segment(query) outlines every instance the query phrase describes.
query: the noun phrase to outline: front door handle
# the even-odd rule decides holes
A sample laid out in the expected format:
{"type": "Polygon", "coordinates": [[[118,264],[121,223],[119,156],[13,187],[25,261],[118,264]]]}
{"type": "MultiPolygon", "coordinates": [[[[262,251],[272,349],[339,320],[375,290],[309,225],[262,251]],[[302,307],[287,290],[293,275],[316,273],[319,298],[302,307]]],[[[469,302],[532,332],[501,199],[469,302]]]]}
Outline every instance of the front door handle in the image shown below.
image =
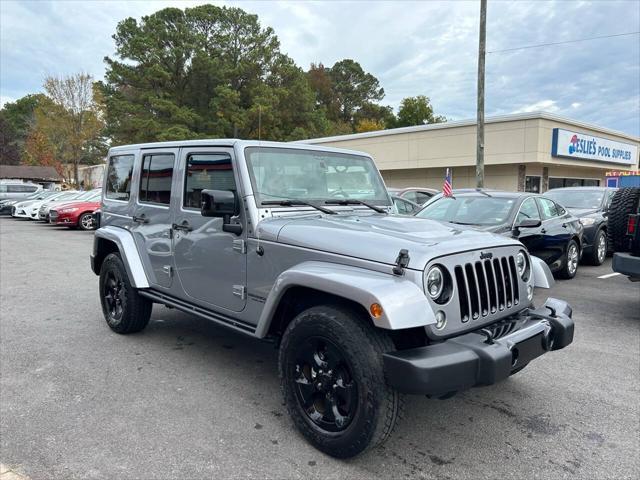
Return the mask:
{"type": "Polygon", "coordinates": [[[135,216],[135,214],[132,218],[134,222],[144,224],[149,223],[149,221],[144,214],[143,214],[139,216],[135,216]]]}
{"type": "Polygon", "coordinates": [[[189,222],[185,220],[180,224],[172,224],[172,229],[174,230],[178,230],[186,232],[189,232],[193,230],[190,226],[189,222]]]}
{"type": "Polygon", "coordinates": [[[544,234],[546,234],[547,230],[546,232],[546,229],[542,228],[544,229],[541,229],[541,233],[544,234]]]}

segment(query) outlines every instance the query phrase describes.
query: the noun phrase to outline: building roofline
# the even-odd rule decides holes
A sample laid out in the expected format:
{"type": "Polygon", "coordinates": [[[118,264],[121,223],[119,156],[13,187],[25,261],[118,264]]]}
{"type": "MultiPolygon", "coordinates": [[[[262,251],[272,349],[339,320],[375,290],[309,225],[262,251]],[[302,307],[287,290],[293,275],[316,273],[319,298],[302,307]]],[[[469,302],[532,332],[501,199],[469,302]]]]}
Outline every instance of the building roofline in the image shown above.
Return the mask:
{"type": "MultiPolygon", "coordinates": [[[[433,124],[421,125],[360,133],[317,138],[299,141],[298,143],[314,144],[327,142],[369,138],[381,136],[401,134],[443,129],[448,128],[471,126],[477,124],[476,119],[466,119],[433,124]]],[[[541,111],[501,115],[488,117],[484,120],[486,124],[513,121],[537,119],[543,119],[568,123],[575,126],[599,131],[606,134],[618,136],[635,142],[640,143],[640,138],[621,132],[554,114],[541,111]]]]}

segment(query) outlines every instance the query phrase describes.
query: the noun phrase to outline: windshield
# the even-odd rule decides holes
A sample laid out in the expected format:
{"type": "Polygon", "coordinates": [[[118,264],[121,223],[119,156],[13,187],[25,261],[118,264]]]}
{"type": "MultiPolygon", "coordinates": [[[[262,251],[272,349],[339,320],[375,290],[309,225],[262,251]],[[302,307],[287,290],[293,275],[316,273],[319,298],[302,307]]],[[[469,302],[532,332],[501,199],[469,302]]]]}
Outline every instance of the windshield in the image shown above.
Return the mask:
{"type": "Polygon", "coordinates": [[[415,215],[419,217],[448,222],[466,225],[473,225],[486,226],[499,225],[507,222],[511,210],[515,203],[514,199],[497,197],[475,196],[460,196],[455,198],[451,197],[443,197],[429,204],[422,210],[415,215]]]}
{"type": "Polygon", "coordinates": [[[372,160],[363,156],[307,150],[264,147],[249,147],[244,151],[257,203],[272,200],[284,199],[310,201],[331,201],[349,199],[365,201],[374,205],[392,205],[379,173],[372,160]]]}
{"type": "Polygon", "coordinates": [[[569,208],[592,209],[598,209],[602,203],[604,191],[600,190],[549,190],[545,195],[565,207],[569,208]]]}
{"type": "Polygon", "coordinates": [[[55,196],[55,201],[58,201],[70,199],[74,199],[78,197],[79,193],[80,192],[67,192],[63,194],[56,197],[55,196]]]}

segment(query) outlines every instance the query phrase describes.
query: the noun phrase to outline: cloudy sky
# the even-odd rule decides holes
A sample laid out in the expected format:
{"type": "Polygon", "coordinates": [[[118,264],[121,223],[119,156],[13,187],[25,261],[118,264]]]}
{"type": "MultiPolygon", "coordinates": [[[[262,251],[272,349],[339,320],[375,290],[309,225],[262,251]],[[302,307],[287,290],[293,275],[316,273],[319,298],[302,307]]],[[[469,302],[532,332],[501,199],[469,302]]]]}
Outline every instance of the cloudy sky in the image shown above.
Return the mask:
{"type": "MultiPolygon", "coordinates": [[[[429,95],[437,113],[452,119],[474,118],[475,114],[479,1],[449,1],[408,2],[318,2],[296,1],[227,2],[259,15],[263,25],[274,27],[284,50],[305,70],[312,61],[330,65],[343,58],[353,58],[379,79],[387,94],[383,102],[396,107],[404,96],[429,95]]],[[[558,45],[487,54],[486,91],[486,115],[544,110],[640,136],[640,35],[636,34],[558,45]]],[[[86,71],[101,79],[104,72],[103,56],[113,55],[114,45],[111,37],[119,21],[129,16],[138,18],[168,6],[187,7],[206,2],[180,1],[23,1],[1,0],[0,5],[0,103],[40,90],[44,75],[58,75],[86,71]]],[[[640,31],[640,1],[508,1],[489,0],[487,27],[487,48],[489,52],[533,45],[640,31]]]]}

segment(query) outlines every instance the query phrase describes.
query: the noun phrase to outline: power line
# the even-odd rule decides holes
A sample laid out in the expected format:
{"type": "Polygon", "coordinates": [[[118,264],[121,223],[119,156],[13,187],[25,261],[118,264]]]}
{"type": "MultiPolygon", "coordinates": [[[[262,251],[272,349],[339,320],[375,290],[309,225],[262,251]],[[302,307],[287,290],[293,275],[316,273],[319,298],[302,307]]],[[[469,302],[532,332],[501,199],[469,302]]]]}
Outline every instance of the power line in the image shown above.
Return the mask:
{"type": "Polygon", "coordinates": [[[564,44],[573,43],[591,40],[608,38],[640,34],[640,30],[635,32],[632,32],[616,34],[599,36],[585,38],[558,42],[539,44],[519,47],[497,50],[492,51],[488,51],[489,54],[494,53],[498,53],[512,51],[535,48],[547,46],[559,45],[564,44]]]}

